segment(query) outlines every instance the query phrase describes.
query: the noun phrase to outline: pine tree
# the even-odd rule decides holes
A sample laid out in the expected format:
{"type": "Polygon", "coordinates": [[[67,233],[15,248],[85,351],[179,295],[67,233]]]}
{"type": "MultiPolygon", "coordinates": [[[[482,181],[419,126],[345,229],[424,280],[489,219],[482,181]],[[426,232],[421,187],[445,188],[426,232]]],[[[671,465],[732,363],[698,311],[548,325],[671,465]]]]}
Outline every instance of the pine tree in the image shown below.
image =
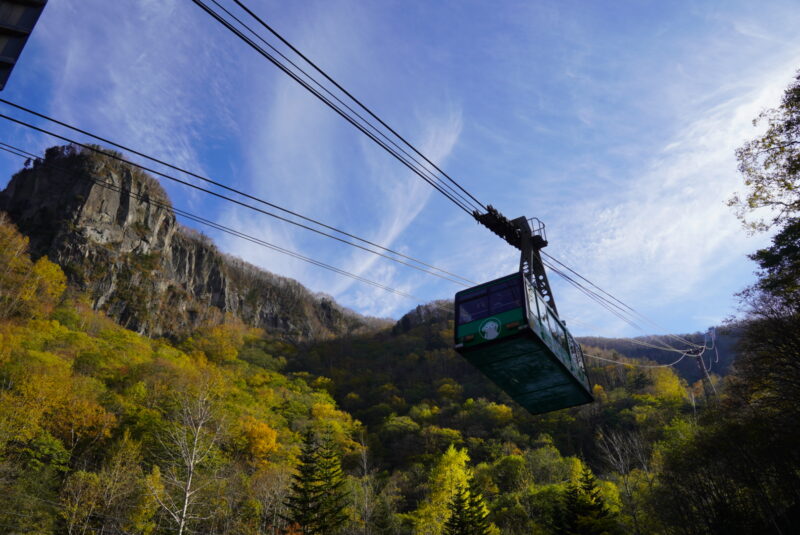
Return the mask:
{"type": "Polygon", "coordinates": [[[586,466],[582,472],[580,482],[580,487],[583,495],[586,501],[585,508],[585,513],[593,519],[598,520],[606,519],[610,516],[610,512],[603,499],[597,486],[594,474],[586,466]]]}
{"type": "Polygon", "coordinates": [[[497,531],[497,529],[492,522],[489,521],[489,512],[481,494],[474,485],[474,481],[472,478],[469,483],[469,518],[472,529],[469,535],[491,535],[497,531]]]}
{"type": "Polygon", "coordinates": [[[297,470],[293,478],[290,495],[285,504],[288,510],[286,519],[289,523],[298,525],[303,535],[332,535],[338,533],[348,518],[347,509],[348,497],[345,487],[345,479],[338,454],[330,437],[319,439],[310,431],[306,434],[297,470]]]}
{"type": "Polygon", "coordinates": [[[488,519],[489,513],[481,494],[475,488],[471,479],[467,486],[459,486],[449,505],[450,515],[444,527],[444,535],[491,535],[498,530],[488,519]]]}
{"type": "Polygon", "coordinates": [[[337,534],[348,519],[347,507],[349,498],[346,488],[346,480],[341,468],[341,462],[334,445],[330,437],[325,437],[318,451],[318,461],[317,468],[321,494],[319,504],[319,520],[318,525],[321,535],[337,534]]]}
{"type": "Polygon", "coordinates": [[[559,535],[611,535],[619,532],[619,526],[616,519],[616,515],[611,512],[605,503],[596,482],[596,478],[588,467],[584,467],[579,482],[570,484],[565,491],[563,497],[563,502],[558,515],[558,523],[555,527],[555,532],[559,535]]]}
{"type": "Polygon", "coordinates": [[[466,487],[460,485],[449,505],[449,509],[450,515],[444,527],[444,535],[471,535],[470,495],[466,487]]]}
{"type": "Polygon", "coordinates": [[[582,505],[580,487],[576,484],[570,483],[565,490],[562,499],[562,503],[558,510],[557,518],[557,522],[553,529],[557,535],[574,535],[578,533],[578,520],[581,513],[582,505]]]}
{"type": "Polygon", "coordinates": [[[320,489],[317,466],[319,454],[319,448],[314,435],[309,430],[306,434],[297,469],[293,477],[290,496],[285,503],[288,513],[285,519],[291,524],[299,525],[304,535],[312,535],[318,533],[316,522],[319,515],[320,503],[320,489]]]}

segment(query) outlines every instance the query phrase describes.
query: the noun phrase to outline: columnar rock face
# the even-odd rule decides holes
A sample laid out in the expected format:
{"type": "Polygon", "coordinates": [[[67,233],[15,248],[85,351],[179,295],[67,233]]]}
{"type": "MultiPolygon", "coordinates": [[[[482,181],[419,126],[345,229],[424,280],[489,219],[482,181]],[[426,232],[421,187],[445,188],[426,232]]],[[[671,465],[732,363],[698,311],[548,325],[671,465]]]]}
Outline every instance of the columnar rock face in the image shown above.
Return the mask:
{"type": "Polygon", "coordinates": [[[70,147],[53,147],[46,152],[44,159],[32,163],[15,175],[0,196],[0,210],[7,212],[20,231],[29,237],[33,257],[45,255],[62,266],[71,282],[89,294],[94,307],[103,311],[126,327],[151,336],[180,336],[205,323],[221,321],[228,314],[238,317],[247,324],[297,339],[322,339],[357,332],[375,322],[340,307],[329,298],[314,295],[296,281],[269,273],[240,260],[221,254],[209,239],[177,223],[168,197],[156,180],[137,169],[117,160],[87,150],[70,147]]]}

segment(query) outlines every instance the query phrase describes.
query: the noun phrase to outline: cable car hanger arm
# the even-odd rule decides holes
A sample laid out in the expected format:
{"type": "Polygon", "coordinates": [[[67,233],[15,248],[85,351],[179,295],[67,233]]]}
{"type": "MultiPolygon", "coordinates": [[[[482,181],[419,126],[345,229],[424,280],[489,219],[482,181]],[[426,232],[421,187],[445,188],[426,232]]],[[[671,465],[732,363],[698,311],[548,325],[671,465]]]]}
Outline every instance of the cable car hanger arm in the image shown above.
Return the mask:
{"type": "Polygon", "coordinates": [[[473,212],[473,217],[480,223],[514,247],[520,250],[520,272],[532,282],[537,290],[558,316],[557,309],[544,266],[541,259],[540,250],[548,245],[544,224],[536,218],[529,219],[523,216],[510,220],[503,215],[491,205],[488,205],[486,213],[473,212]]]}

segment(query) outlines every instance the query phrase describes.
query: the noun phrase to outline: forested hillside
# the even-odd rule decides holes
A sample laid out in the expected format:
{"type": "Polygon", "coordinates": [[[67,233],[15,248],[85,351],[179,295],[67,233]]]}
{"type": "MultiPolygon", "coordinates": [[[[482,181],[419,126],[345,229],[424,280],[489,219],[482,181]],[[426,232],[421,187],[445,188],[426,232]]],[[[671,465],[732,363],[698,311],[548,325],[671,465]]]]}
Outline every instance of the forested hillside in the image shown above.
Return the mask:
{"type": "MultiPolygon", "coordinates": [[[[777,149],[783,178],[754,174],[747,185],[762,182],[745,205],[773,202],[790,207],[766,225],[776,229],[771,245],[751,256],[760,269],[757,283],[742,294],[747,313],[735,327],[736,361],[727,376],[689,383],[672,368],[644,358],[631,359],[610,348],[627,342],[591,339],[588,367],[595,403],[532,417],[452,351],[453,319],[433,305],[418,307],[393,326],[367,321],[334,336],[298,338],[280,327],[263,330],[224,310],[189,323],[168,338],[150,338],[121,326],[97,304],[96,287],[70,275],[30,243],[5,214],[0,217],[0,527],[5,533],[72,534],[216,534],[341,533],[438,535],[473,534],[713,534],[792,533],[800,520],[800,369],[797,358],[800,345],[800,201],[796,186],[800,152],[785,160],[786,146],[797,146],[800,103],[800,77],[772,117],[769,136],[744,147],[739,155],[745,170],[775,146],[775,139],[789,139],[777,149]]],[[[125,240],[107,240],[108,255],[136,281],[151,268],[123,259],[116,247],[125,240]]],[[[83,165],[79,151],[59,149],[57,157],[83,165]]]]}
{"type": "Polygon", "coordinates": [[[692,410],[682,382],[669,368],[646,371],[615,366],[592,369],[598,404],[535,418],[523,412],[449,349],[452,320],[434,317],[417,325],[297,348],[232,319],[203,327],[175,344],[149,339],[120,327],[90,307],[82,293],[67,289],[63,271],[43,257],[33,263],[25,251],[28,242],[5,219],[2,224],[2,339],[0,365],[4,388],[0,400],[3,470],[0,524],[11,533],[174,533],[180,524],[205,533],[276,533],[288,528],[290,482],[307,431],[329,437],[347,475],[346,532],[383,533],[443,533],[453,497],[470,478],[473,495],[482,494],[492,529],[508,533],[556,530],[562,516],[578,513],[564,508],[562,497],[576,491],[583,501],[594,491],[597,522],[619,530],[642,522],[640,487],[647,477],[640,467],[634,472],[638,487],[626,486],[608,463],[622,439],[634,430],[640,447],[669,451],[669,442],[692,426],[692,410]]]}
{"type": "Polygon", "coordinates": [[[705,334],[696,333],[673,336],[646,336],[629,339],[586,336],[578,339],[580,343],[588,346],[617,351],[627,357],[635,359],[647,359],[660,364],[674,364],[675,371],[690,383],[703,379],[704,375],[697,359],[685,357],[681,359],[681,354],[670,350],[666,351],[662,348],[684,348],[688,346],[681,339],[700,345],[704,344],[707,349],[703,356],[704,361],[710,373],[723,376],[730,372],[736,356],[736,346],[742,329],[741,325],[733,323],[727,325],[713,328],[705,334]]]}

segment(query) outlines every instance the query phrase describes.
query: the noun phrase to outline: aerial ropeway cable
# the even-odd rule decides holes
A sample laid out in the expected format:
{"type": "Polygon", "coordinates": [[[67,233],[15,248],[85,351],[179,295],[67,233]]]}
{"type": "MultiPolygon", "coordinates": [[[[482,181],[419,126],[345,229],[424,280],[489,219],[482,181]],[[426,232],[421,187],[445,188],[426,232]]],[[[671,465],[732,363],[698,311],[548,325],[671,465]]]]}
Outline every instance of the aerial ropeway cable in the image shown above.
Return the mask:
{"type": "MultiPolygon", "coordinates": [[[[386,252],[408,260],[445,275],[459,279],[463,283],[473,284],[475,282],[448,271],[437,267],[408,255],[386,247],[310,217],[304,215],[238,189],[175,165],[104,137],[98,135],[42,113],[16,103],[0,98],[0,102],[78,133],[85,135],[129,153],[133,154],[223,189],[232,192],[313,224],[338,233],[342,235],[386,252]]],[[[26,123],[14,120],[23,126],[32,127],[26,123]]],[[[37,129],[49,135],[56,135],[42,129],[37,129]]]]}
{"type": "MultiPolygon", "coordinates": [[[[261,18],[242,1],[233,0],[236,5],[300,59],[294,61],[267,40],[256,30],[216,0],[210,0],[223,14],[215,10],[202,0],[191,0],[228,30],[359,130],[453,203],[514,246],[523,250],[524,246],[517,220],[510,221],[490,205],[485,205],[353,95],[261,18]],[[303,61],[312,70],[322,76],[322,81],[298,64],[303,61]]],[[[4,103],[112,145],[126,151],[263,204],[369,246],[364,246],[196,185],[153,169],[123,160],[146,171],[288,223],[463,286],[476,283],[470,280],[285,208],[129,148],[11,102],[0,99],[4,103]]],[[[547,299],[553,311],[557,315],[544,271],[544,264],[593,301],[635,328],[645,331],[634,319],[639,318],[653,325],[658,325],[558,260],[544,253],[548,258],[592,287],[588,287],[550,263],[543,263],[536,254],[542,273],[535,278],[536,287],[547,299]]],[[[3,118],[111,157],[114,155],[1,114],[3,118]]],[[[659,346],[640,342],[645,346],[692,356],[692,352],[673,347],[658,339],[659,346]]],[[[669,336],[699,351],[700,346],[675,335],[669,336]]]]}
{"type": "Polygon", "coordinates": [[[418,167],[429,180],[440,181],[440,177],[408,151],[410,150],[423,160],[437,172],[446,178],[462,192],[456,190],[444,181],[443,186],[458,198],[473,211],[479,207],[485,210],[484,206],[472,195],[409,142],[381,119],[369,108],[345,89],[320,68],[250,10],[240,2],[236,3],[261,25],[267,29],[306,63],[319,73],[343,94],[344,99],[336,94],[270,43],[250,26],[226,8],[216,0],[210,0],[221,10],[276,54],[316,87],[326,94],[354,116],[370,130],[401,153],[418,167]],[[390,136],[356,110],[354,106],[360,108],[373,118],[391,134],[390,136]],[[345,99],[349,99],[354,105],[348,104],[345,99]],[[461,192],[470,198],[464,197],[461,192]],[[477,208],[472,202],[477,203],[477,208]],[[403,148],[404,144],[408,149],[403,148]]]}
{"type": "MultiPolygon", "coordinates": [[[[148,196],[139,195],[131,190],[127,190],[111,182],[100,180],[87,176],[86,179],[102,187],[129,196],[149,205],[159,208],[169,210],[186,219],[193,221],[266,248],[372,286],[400,296],[419,301],[420,298],[409,293],[372,280],[271,243],[228,226],[220,224],[182,209],[155,200],[148,196]]],[[[58,172],[67,174],[69,170],[45,161],[38,155],[4,142],[0,142],[0,150],[4,151],[24,159],[36,159],[43,165],[58,172]]],[[[452,314],[452,309],[435,303],[437,307],[452,314]]]]}
{"type": "MultiPolygon", "coordinates": [[[[327,80],[348,97],[402,142],[427,163],[476,203],[482,209],[486,211],[487,207],[483,204],[436,164],[428,158],[413,145],[384,121],[369,108],[349,92],[281,35],[273,28],[251,10],[240,0],[234,0],[235,3],[246,12],[255,20],[294,52],[327,80]]],[[[215,4],[219,5],[216,0],[212,0],[215,4]]]]}
{"type": "Polygon", "coordinates": [[[623,366],[629,366],[643,368],[660,368],[673,367],[682,361],[687,356],[691,356],[687,353],[683,353],[677,360],[667,364],[661,364],[651,365],[627,362],[610,359],[584,352],[584,355],[593,359],[607,362],[623,366]]]}
{"type": "MultiPolygon", "coordinates": [[[[340,106],[303,78],[304,75],[295,72],[272,53],[266,50],[252,39],[246,35],[230,21],[214,10],[201,0],[191,0],[231,32],[312,94],[398,160],[410,170],[433,187],[462,210],[471,215],[478,209],[473,202],[465,198],[448,184],[446,180],[430,178],[425,169],[420,167],[407,157],[396,150],[373,131],[377,127],[363,124],[360,120],[349,113],[347,109],[340,106]]],[[[249,32],[253,29],[244,28],[249,32]]]]}
{"type": "MultiPolygon", "coordinates": [[[[436,277],[452,282],[461,286],[468,286],[469,280],[441,269],[378,245],[373,246],[411,260],[423,266],[429,266],[430,269],[416,265],[344,239],[268,211],[178,178],[150,167],[127,160],[115,154],[45,129],[0,113],[0,118],[29,128],[110,158],[120,161],[161,177],[215,197],[219,199],[296,226],[334,240],[373,254],[436,277]]],[[[202,177],[198,175],[192,174],[191,175],[229,190],[239,193],[239,191],[202,177]]],[[[278,206],[268,202],[269,206],[278,206]]],[[[300,217],[296,212],[289,212],[300,217]]],[[[249,198],[254,197],[241,193],[249,198]]],[[[254,198],[262,202],[267,202],[260,199],[254,198]]],[[[144,156],[143,153],[135,153],[144,156]]],[[[326,225],[325,228],[333,228],[326,225]]],[[[359,238],[362,242],[367,241],[359,238]]]]}
{"type": "MultiPolygon", "coordinates": [[[[543,251],[541,255],[545,256],[565,269],[601,292],[620,306],[628,310],[633,314],[655,327],[662,330],[667,330],[649,318],[630,306],[620,300],[585,277],[567,265],[543,251]]],[[[682,337],[671,334],[664,335],[696,348],[701,348],[701,346],[682,337]]]]}
{"type": "MultiPolygon", "coordinates": [[[[192,0],[204,11],[285,73],[398,159],[462,209],[471,213],[476,219],[507,240],[515,238],[515,230],[505,218],[490,206],[486,206],[434,163],[363,103],[260,17],[241,0],[233,0],[235,4],[263,28],[276,38],[302,61],[324,78],[321,82],[272,44],[262,35],[216,0],[210,0],[223,14],[214,10],[203,0],[192,0]],[[401,144],[408,148],[434,169],[422,165],[420,161],[403,148],[401,144]],[[247,32],[273,52],[266,51],[242,32],[247,32]],[[356,106],[375,121],[377,125],[357,111],[356,106]],[[447,181],[457,187],[461,192],[454,191],[447,181]],[[450,191],[442,191],[441,183],[450,191]],[[340,91],[341,96],[335,95],[334,90],[340,91]],[[332,88],[327,87],[324,82],[332,84],[332,88]],[[438,175],[433,177],[433,169],[438,175]]],[[[624,316],[628,311],[613,311],[621,305],[637,315],[636,311],[600,288],[613,302],[595,293],[591,298],[625,321],[644,331],[639,325],[624,316]]],[[[678,348],[666,347],[664,350],[682,352],[678,348]]],[[[680,341],[689,345],[694,345],[685,339],[680,341]]],[[[593,285],[592,283],[569,268],[574,273],[593,285]]],[[[584,287],[581,291],[585,293],[592,292],[584,287]]],[[[564,272],[556,271],[564,277],[564,272]]]]}
{"type": "MultiPolygon", "coordinates": [[[[544,261],[543,264],[576,288],[589,298],[626,323],[646,334],[645,329],[622,313],[607,300],[597,293],[586,287],[548,262],[544,261]]],[[[694,352],[702,352],[705,347],[688,341],[689,349],[683,349],[674,347],[662,340],[656,340],[661,345],[649,344],[633,338],[629,340],[634,344],[670,352],[681,353],[679,354],[687,353],[691,356],[695,356],[694,352]]]]}

